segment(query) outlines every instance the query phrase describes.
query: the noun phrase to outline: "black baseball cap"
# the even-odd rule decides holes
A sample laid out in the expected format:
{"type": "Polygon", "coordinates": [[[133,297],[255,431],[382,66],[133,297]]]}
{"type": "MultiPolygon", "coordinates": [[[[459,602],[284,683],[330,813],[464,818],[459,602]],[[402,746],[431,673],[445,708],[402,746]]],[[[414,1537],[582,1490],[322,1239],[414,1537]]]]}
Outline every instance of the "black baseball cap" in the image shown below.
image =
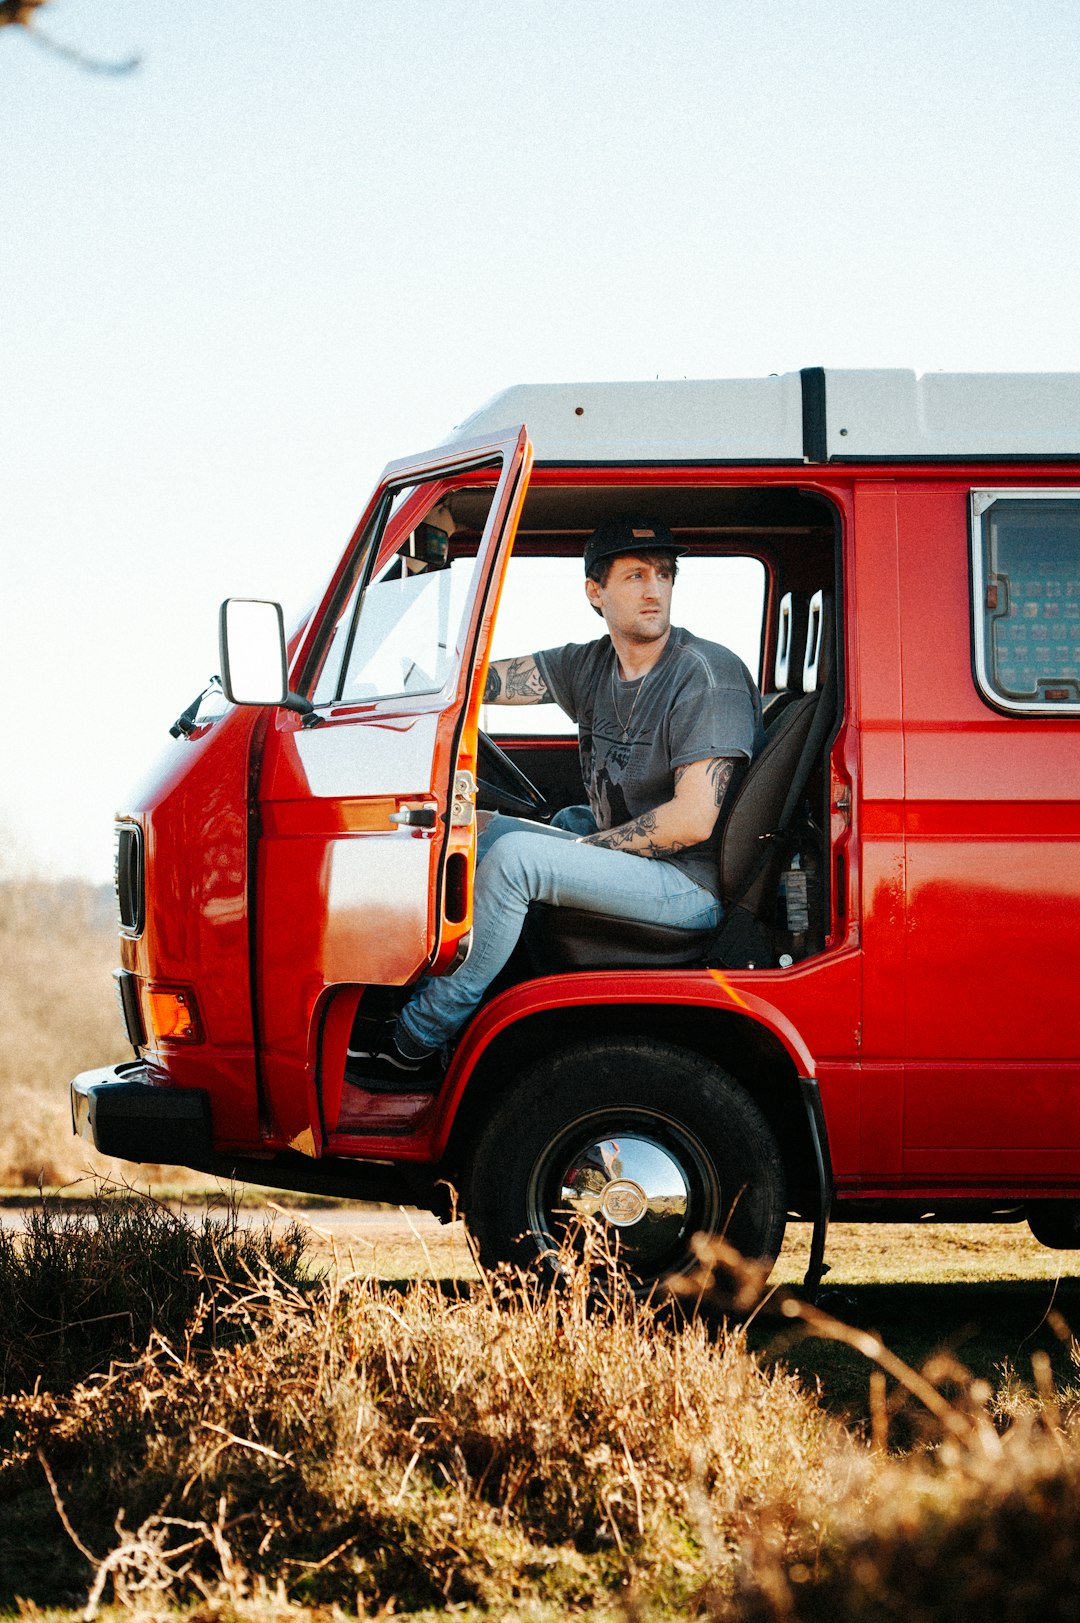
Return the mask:
{"type": "Polygon", "coordinates": [[[627,518],[614,518],[603,521],[589,538],[584,551],[584,566],[587,577],[600,560],[621,555],[642,553],[664,550],[678,556],[684,555],[688,549],[676,541],[667,525],[649,520],[634,520],[627,518]]]}

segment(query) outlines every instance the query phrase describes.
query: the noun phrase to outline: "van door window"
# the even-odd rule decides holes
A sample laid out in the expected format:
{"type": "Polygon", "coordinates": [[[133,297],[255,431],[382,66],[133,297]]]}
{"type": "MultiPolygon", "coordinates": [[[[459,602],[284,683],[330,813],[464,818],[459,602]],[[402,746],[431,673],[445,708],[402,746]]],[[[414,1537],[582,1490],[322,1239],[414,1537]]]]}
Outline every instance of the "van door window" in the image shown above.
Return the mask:
{"type": "MultiPolygon", "coordinates": [[[[392,697],[437,694],[456,673],[463,622],[472,595],[477,556],[448,557],[450,538],[461,529],[450,510],[461,491],[444,500],[423,505],[423,488],[400,493],[380,535],[393,534],[410,497],[421,501],[420,514],[388,556],[385,543],[376,548],[375,537],[369,538],[362,563],[375,551],[370,578],[363,584],[367,570],[363,566],[337,625],[313,695],[315,706],[334,703],[354,704],[392,697]]],[[[494,489],[469,490],[468,494],[479,502],[480,532],[486,522],[494,489]]],[[[470,526],[476,522],[478,506],[475,500],[469,505],[470,526]]]]}
{"type": "Polygon", "coordinates": [[[1023,491],[976,491],[972,493],[975,662],[980,689],[995,705],[1018,713],[1080,713],[1080,491],[1023,491]]]}

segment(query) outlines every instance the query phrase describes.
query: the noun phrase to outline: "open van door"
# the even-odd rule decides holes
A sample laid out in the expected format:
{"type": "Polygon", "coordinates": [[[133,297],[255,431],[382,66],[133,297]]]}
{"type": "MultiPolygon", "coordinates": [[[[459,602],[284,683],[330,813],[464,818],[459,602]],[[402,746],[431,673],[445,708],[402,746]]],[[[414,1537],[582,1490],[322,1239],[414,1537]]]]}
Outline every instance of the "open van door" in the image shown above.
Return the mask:
{"type": "Polygon", "coordinates": [[[267,1136],[317,1154],[323,1131],[311,1061],[320,1049],[343,1052],[362,986],[405,986],[426,971],[448,969],[468,945],[474,864],[477,722],[493,617],[531,468],[531,447],[524,427],[388,465],[323,602],[310,622],[293,663],[292,687],[315,707],[309,716],[279,708],[269,720],[258,790],[255,988],[267,1136]]]}

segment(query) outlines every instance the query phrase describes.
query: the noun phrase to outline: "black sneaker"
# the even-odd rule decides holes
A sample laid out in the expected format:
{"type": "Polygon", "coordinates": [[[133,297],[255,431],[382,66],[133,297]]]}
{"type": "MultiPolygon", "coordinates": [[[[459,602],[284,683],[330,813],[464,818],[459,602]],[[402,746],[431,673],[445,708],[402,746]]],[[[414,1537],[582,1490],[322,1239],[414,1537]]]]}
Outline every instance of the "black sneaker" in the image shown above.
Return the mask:
{"type": "Polygon", "coordinates": [[[371,1092],[388,1092],[411,1093],[433,1091],[441,1079],[443,1069],[438,1051],[405,1052],[396,1039],[396,1020],[390,1019],[373,1028],[370,1037],[354,1039],[355,1046],[348,1048],[344,1079],[353,1085],[371,1092]]]}

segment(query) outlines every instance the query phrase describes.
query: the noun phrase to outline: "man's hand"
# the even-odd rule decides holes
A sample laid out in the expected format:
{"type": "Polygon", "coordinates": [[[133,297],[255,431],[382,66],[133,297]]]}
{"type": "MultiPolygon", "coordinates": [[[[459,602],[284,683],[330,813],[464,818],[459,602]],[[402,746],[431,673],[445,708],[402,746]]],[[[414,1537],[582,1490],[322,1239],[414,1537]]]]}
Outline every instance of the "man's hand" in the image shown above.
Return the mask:
{"type": "Polygon", "coordinates": [[[492,662],[488,667],[482,703],[502,704],[533,704],[554,702],[533,656],[524,656],[517,658],[492,662]]]}
{"type": "Polygon", "coordinates": [[[647,857],[666,857],[707,840],[712,832],[736,764],[732,758],[717,757],[688,764],[676,769],[674,798],[653,810],[615,828],[585,837],[579,842],[647,857]]]}

